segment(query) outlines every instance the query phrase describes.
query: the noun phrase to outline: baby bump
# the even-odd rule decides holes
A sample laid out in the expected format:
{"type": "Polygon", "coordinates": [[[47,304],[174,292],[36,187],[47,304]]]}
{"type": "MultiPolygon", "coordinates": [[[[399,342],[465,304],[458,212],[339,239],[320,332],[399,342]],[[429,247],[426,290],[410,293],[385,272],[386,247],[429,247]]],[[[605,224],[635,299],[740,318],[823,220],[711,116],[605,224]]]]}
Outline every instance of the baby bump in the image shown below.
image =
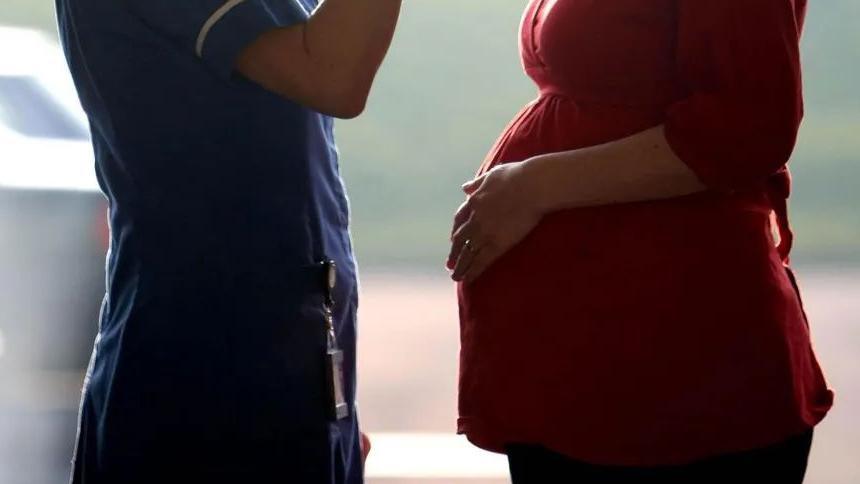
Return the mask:
{"type": "Polygon", "coordinates": [[[461,288],[464,364],[483,384],[501,386],[488,392],[532,392],[544,401],[565,400],[568,404],[585,399],[598,408],[608,408],[629,397],[642,401],[643,411],[664,412],[666,396],[713,389],[727,365],[743,367],[749,378],[766,382],[774,379],[773,364],[760,360],[763,353],[778,361],[783,337],[782,322],[769,311],[774,300],[785,297],[777,282],[765,218],[758,214],[740,215],[695,198],[683,200],[560,212],[549,216],[520,244],[503,256],[474,283],[461,288]],[[646,384],[651,405],[640,393],[646,384]],[[761,352],[764,347],[776,347],[773,352],[761,352]]]}

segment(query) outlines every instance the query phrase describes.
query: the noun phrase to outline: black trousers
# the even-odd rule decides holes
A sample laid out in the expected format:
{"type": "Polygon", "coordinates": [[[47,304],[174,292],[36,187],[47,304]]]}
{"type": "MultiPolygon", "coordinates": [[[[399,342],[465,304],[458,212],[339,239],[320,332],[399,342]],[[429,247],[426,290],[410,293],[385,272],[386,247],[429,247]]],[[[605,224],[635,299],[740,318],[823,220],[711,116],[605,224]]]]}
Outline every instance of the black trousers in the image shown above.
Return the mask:
{"type": "Polygon", "coordinates": [[[813,434],[811,430],[805,433],[775,445],[751,451],[723,455],[681,466],[646,468],[599,466],[578,461],[535,445],[514,444],[507,447],[511,475],[513,484],[714,484],[801,484],[804,480],[813,434]]]}

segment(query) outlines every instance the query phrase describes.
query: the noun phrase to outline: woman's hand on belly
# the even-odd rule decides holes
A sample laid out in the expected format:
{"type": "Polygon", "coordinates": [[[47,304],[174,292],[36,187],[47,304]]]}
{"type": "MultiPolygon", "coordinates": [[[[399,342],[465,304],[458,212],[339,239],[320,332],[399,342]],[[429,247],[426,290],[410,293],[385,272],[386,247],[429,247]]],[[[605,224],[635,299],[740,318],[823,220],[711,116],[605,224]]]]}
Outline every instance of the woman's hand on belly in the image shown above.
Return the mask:
{"type": "Polygon", "coordinates": [[[452,235],[452,245],[447,264],[455,281],[471,282],[497,259],[527,236],[536,226],[544,214],[561,210],[680,197],[706,189],[696,174],[673,152],[664,135],[663,126],[658,126],[619,140],[578,150],[540,155],[526,161],[500,165],[462,187],[468,198],[456,213],[452,235]]]}
{"type": "Polygon", "coordinates": [[[532,178],[526,176],[525,165],[521,162],[500,165],[478,178],[463,185],[467,198],[456,213],[451,238],[452,244],[446,266],[452,273],[452,279],[469,283],[476,278],[499,257],[516,245],[532,231],[542,218],[543,212],[536,203],[535,190],[540,188],[530,186],[532,178]]]}

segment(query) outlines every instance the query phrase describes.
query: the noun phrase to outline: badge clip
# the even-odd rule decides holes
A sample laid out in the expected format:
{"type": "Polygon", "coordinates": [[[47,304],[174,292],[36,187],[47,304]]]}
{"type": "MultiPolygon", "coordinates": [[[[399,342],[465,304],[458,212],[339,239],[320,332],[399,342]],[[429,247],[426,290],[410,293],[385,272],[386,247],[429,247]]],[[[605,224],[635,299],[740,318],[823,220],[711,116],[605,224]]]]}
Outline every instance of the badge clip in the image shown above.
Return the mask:
{"type": "Polygon", "coordinates": [[[322,263],[325,281],[325,292],[324,309],[327,340],[326,360],[330,409],[330,416],[332,420],[340,420],[349,417],[349,407],[345,397],[344,374],[343,370],[344,358],[344,353],[338,346],[334,324],[333,308],[335,303],[334,292],[337,280],[337,268],[335,262],[330,259],[322,263]]]}

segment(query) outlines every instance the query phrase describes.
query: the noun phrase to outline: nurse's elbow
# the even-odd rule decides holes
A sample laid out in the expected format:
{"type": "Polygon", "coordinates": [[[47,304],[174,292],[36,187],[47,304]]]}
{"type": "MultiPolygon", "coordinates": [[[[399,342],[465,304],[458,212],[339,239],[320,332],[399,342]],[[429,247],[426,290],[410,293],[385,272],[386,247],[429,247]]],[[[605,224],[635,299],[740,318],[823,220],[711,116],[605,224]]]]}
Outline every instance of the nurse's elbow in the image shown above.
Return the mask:
{"type": "Polygon", "coordinates": [[[342,119],[354,119],[361,115],[365,110],[367,105],[369,94],[369,88],[365,88],[358,84],[351,83],[348,85],[342,86],[330,95],[328,105],[325,114],[342,119]]]}
{"type": "Polygon", "coordinates": [[[363,114],[364,108],[355,106],[346,106],[340,109],[327,113],[332,117],[345,120],[349,120],[354,119],[358,117],[363,114]]]}
{"type": "Polygon", "coordinates": [[[336,105],[330,115],[337,118],[344,119],[353,119],[358,117],[365,111],[367,103],[367,95],[360,92],[356,93],[351,93],[343,95],[339,98],[336,105]]]}
{"type": "Polygon", "coordinates": [[[236,63],[237,72],[253,82],[285,99],[302,105],[318,112],[340,118],[349,119],[357,117],[364,111],[375,71],[367,66],[356,63],[321,61],[309,55],[303,43],[303,30],[299,27],[273,30],[264,35],[241,53],[236,63]]]}
{"type": "Polygon", "coordinates": [[[312,87],[296,90],[289,87],[275,86],[269,89],[286,100],[297,103],[322,114],[342,119],[354,119],[363,113],[367,103],[368,91],[356,89],[349,86],[326,85],[322,82],[312,87]]]}

